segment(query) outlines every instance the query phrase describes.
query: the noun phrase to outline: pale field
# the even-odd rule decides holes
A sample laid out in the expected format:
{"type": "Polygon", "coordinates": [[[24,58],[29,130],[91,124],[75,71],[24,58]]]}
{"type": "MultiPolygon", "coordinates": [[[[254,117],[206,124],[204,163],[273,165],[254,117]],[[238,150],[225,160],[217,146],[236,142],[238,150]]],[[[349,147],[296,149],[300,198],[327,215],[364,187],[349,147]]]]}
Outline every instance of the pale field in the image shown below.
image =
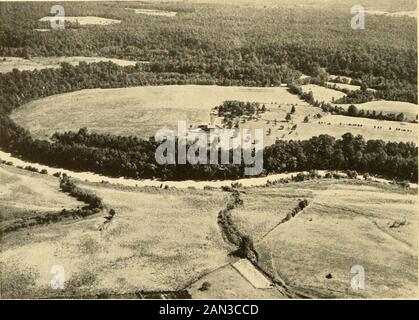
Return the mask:
{"type": "Polygon", "coordinates": [[[187,288],[193,299],[272,299],[286,299],[286,296],[284,295],[275,288],[265,289],[257,289],[234,268],[231,264],[228,264],[206,275],[190,285],[187,288]],[[209,289],[204,291],[200,290],[204,282],[208,282],[211,285],[209,289]]]}
{"type": "MultiPolygon", "coordinates": [[[[115,209],[116,214],[109,226],[100,231],[105,221],[103,212],[86,218],[23,229],[3,236],[0,263],[2,274],[3,297],[48,297],[61,296],[49,287],[52,278],[51,267],[57,265],[65,267],[65,297],[76,297],[84,294],[92,296],[103,293],[121,295],[139,291],[172,291],[186,288],[194,298],[286,298],[280,289],[263,284],[258,290],[253,282],[261,277],[252,269],[246,268],[244,275],[232,266],[238,260],[228,255],[235,249],[224,241],[217,220],[218,213],[225,205],[229,195],[218,190],[139,188],[75,181],[78,185],[103,197],[106,207],[115,209]],[[212,285],[205,291],[198,290],[206,280],[212,285]]],[[[400,188],[371,183],[342,180],[320,180],[274,186],[243,189],[244,206],[233,210],[233,219],[241,231],[252,236],[259,255],[259,265],[274,278],[283,280],[297,290],[320,295],[378,297],[411,295],[416,277],[417,237],[416,190],[407,191],[400,188]],[[357,263],[366,269],[366,290],[359,295],[353,294],[348,288],[351,275],[350,268],[357,263]],[[290,220],[278,226],[283,217],[298,204],[299,199],[308,199],[310,203],[306,209],[290,220]],[[406,219],[406,225],[392,229],[388,226],[396,219],[406,219]],[[326,273],[332,273],[333,279],[324,279],[326,273]]],[[[2,166],[2,182],[20,186],[22,177],[39,178],[35,185],[44,188],[31,198],[14,197],[19,204],[51,202],[68,205],[71,198],[57,191],[51,200],[48,189],[42,184],[57,182],[55,178],[2,166]],[[4,172],[13,172],[18,178],[3,178],[4,172]]]]}
{"type": "MultiPolygon", "coordinates": [[[[370,111],[374,111],[374,109],[377,113],[383,112],[383,114],[390,113],[396,114],[403,113],[408,121],[414,121],[418,113],[418,105],[412,103],[397,101],[392,101],[380,100],[378,101],[374,101],[358,104],[354,104],[358,110],[370,111]]],[[[347,109],[351,104],[338,104],[337,106],[347,109]]]]}
{"type": "MultiPolygon", "coordinates": [[[[65,21],[67,21],[71,23],[78,23],[81,25],[108,25],[121,23],[121,21],[120,20],[105,18],[93,16],[76,16],[74,17],[70,16],[67,16],[63,17],[65,21]]],[[[58,18],[55,17],[47,16],[39,19],[39,21],[44,22],[49,22],[52,18],[54,21],[58,18]]]]}
{"type": "Polygon", "coordinates": [[[64,267],[68,294],[72,296],[89,293],[94,295],[103,292],[118,294],[131,293],[139,290],[152,291],[181,289],[201,276],[229,262],[228,253],[231,249],[223,240],[217,221],[218,212],[224,207],[227,195],[221,191],[167,190],[153,188],[143,189],[88,185],[77,182],[81,186],[95,192],[103,198],[106,206],[115,209],[116,215],[108,227],[100,232],[99,228],[105,221],[103,213],[84,218],[16,231],[3,237],[2,244],[1,266],[8,275],[2,282],[4,295],[26,297],[39,295],[54,296],[54,292],[49,287],[52,276],[50,272],[52,266],[59,265],[64,267]],[[33,282],[30,286],[18,276],[26,270],[31,270],[27,275],[33,282]]]}
{"type": "MultiPolygon", "coordinates": [[[[266,88],[232,87],[190,85],[151,86],[111,89],[90,89],[52,96],[31,102],[18,109],[12,114],[12,118],[19,124],[29,129],[34,136],[40,138],[49,138],[55,131],[77,130],[82,127],[86,127],[93,132],[118,134],[123,135],[135,135],[145,138],[156,135],[157,130],[166,128],[177,131],[178,121],[186,121],[188,125],[196,126],[202,124],[207,124],[211,121],[210,114],[211,109],[221,104],[226,100],[234,100],[258,102],[268,104],[272,104],[271,111],[262,116],[268,118],[285,117],[286,111],[290,110],[292,104],[299,104],[304,106],[299,110],[308,109],[308,104],[301,102],[297,96],[290,94],[285,87],[266,88]],[[66,111],[65,117],[62,116],[62,110],[66,111]]],[[[264,128],[260,121],[255,126],[259,128],[264,128]]],[[[301,111],[301,115],[295,117],[302,117],[305,112],[301,111]]]]}
{"type": "Polygon", "coordinates": [[[258,188],[246,189],[246,194],[243,194],[242,197],[244,204],[232,211],[232,216],[239,229],[246,234],[251,234],[255,242],[262,238],[291,211],[298,205],[299,199],[309,198],[312,197],[310,190],[300,190],[297,188],[290,190],[283,189],[280,193],[276,187],[271,188],[266,187],[262,188],[258,188]]]}
{"type": "MultiPolygon", "coordinates": [[[[278,187],[278,194],[304,185],[314,193],[314,198],[310,200],[309,206],[289,221],[279,225],[255,246],[259,254],[259,265],[274,277],[282,279],[296,290],[316,296],[331,297],[350,297],[387,298],[416,297],[418,292],[417,281],[417,242],[418,238],[417,211],[417,190],[407,191],[395,187],[357,182],[347,184],[331,180],[327,182],[315,182],[293,183],[278,187]],[[351,289],[351,280],[353,276],[351,268],[357,264],[365,269],[365,289],[355,290],[351,289]],[[398,219],[405,219],[407,223],[397,228],[390,228],[390,224],[398,219]],[[325,278],[330,272],[332,279],[325,278]]],[[[266,202],[267,207],[271,206],[270,202],[266,202]]]]}
{"type": "Polygon", "coordinates": [[[327,82],[326,83],[331,86],[335,86],[340,89],[346,89],[350,90],[355,91],[360,89],[360,86],[356,85],[345,84],[341,83],[327,82]]]}
{"type": "Polygon", "coordinates": [[[410,17],[417,18],[417,11],[404,11],[390,12],[379,10],[366,10],[365,12],[368,14],[377,15],[381,15],[393,17],[410,17]]]}
{"type": "Polygon", "coordinates": [[[346,94],[340,91],[320,86],[313,84],[308,84],[306,85],[302,85],[301,87],[303,91],[307,93],[311,91],[313,94],[314,99],[320,102],[324,101],[325,102],[333,102],[331,101],[336,100],[346,96],[346,94]]]}
{"type": "Polygon", "coordinates": [[[177,12],[161,10],[153,9],[138,9],[126,8],[127,10],[131,10],[138,14],[141,14],[155,16],[174,17],[177,15],[177,12]]]}
{"type": "Polygon", "coordinates": [[[385,121],[363,118],[338,115],[327,115],[327,116],[309,123],[299,123],[294,131],[284,138],[288,140],[305,140],[310,138],[315,135],[326,134],[339,138],[344,134],[349,132],[355,135],[361,134],[365,140],[374,139],[380,139],[385,141],[406,142],[412,142],[417,143],[418,131],[417,124],[404,122],[389,121],[385,121]]]}
{"type": "Polygon", "coordinates": [[[25,59],[17,57],[0,57],[0,73],[5,73],[10,72],[14,69],[17,69],[21,71],[27,70],[28,71],[32,71],[36,69],[40,70],[48,68],[59,68],[61,63],[65,62],[73,65],[77,65],[81,62],[91,63],[104,62],[110,61],[118,65],[123,66],[135,66],[136,62],[127,60],[117,59],[102,57],[92,57],[74,56],[69,57],[33,57],[29,59],[25,59]]]}
{"type": "Polygon", "coordinates": [[[19,218],[26,218],[32,216],[41,214],[45,212],[58,211],[64,209],[71,209],[86,206],[83,202],[78,201],[59,190],[59,182],[58,178],[47,175],[36,173],[18,169],[11,166],[0,164],[0,217],[4,223],[12,221],[19,218]]]}

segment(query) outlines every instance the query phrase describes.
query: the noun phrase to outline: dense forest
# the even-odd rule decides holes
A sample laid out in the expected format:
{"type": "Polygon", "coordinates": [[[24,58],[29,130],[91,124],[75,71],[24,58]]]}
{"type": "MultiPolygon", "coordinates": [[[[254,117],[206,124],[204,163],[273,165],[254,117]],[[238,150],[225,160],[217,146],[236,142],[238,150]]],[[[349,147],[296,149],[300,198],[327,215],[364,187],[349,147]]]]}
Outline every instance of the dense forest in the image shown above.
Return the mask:
{"type": "MultiPolygon", "coordinates": [[[[8,116],[14,109],[31,100],[55,94],[90,88],[103,88],[171,84],[202,84],[268,86],[295,82],[302,72],[316,77],[324,67],[329,73],[349,76],[359,79],[369,87],[376,87],[390,98],[404,99],[411,94],[415,98],[417,85],[417,66],[416,33],[409,31],[416,28],[415,19],[402,19],[391,25],[394,30],[390,33],[382,24],[386,17],[369,17],[369,28],[358,34],[348,26],[350,19],[349,10],[324,10],[319,18],[320,11],[300,8],[265,9],[224,5],[177,3],[159,4],[158,8],[178,11],[177,16],[170,20],[138,15],[124,8],[135,4],[101,3],[65,3],[66,16],[93,15],[122,20],[120,24],[108,26],[78,26],[60,31],[38,32],[33,29],[49,27],[37,19],[49,14],[51,3],[0,3],[0,55],[21,57],[61,55],[103,56],[138,60],[137,66],[122,67],[106,62],[73,66],[63,63],[61,68],[0,74],[0,145],[2,149],[30,160],[76,170],[87,170],[118,177],[175,179],[237,179],[244,175],[243,165],[156,165],[154,155],[157,144],[153,139],[143,140],[136,137],[126,137],[89,133],[85,128],[77,132],[56,133],[49,141],[33,139],[28,131],[15,124],[8,116]]],[[[403,180],[417,181],[417,147],[410,143],[386,143],[380,140],[365,140],[347,133],[340,140],[324,135],[305,141],[279,141],[264,149],[264,174],[279,172],[318,169],[343,170],[356,170],[403,180]]],[[[152,5],[139,4],[144,8],[152,5]]]]}
{"type": "Polygon", "coordinates": [[[368,16],[368,28],[359,32],[350,28],[350,3],[345,1],[338,5],[308,10],[302,6],[288,6],[273,8],[176,2],[159,4],[106,2],[102,3],[65,3],[66,16],[98,16],[121,20],[120,24],[108,26],[79,26],[76,31],[69,26],[62,31],[38,32],[34,28],[49,28],[48,22],[38,22],[39,18],[49,15],[51,3],[0,3],[0,55],[10,55],[23,57],[72,55],[103,56],[151,62],[146,68],[155,73],[172,73],[205,75],[225,82],[238,81],[245,85],[269,86],[292,81],[302,72],[314,76],[320,67],[326,68],[329,73],[348,76],[362,80],[370,87],[386,91],[388,99],[406,99],[406,90],[415,96],[417,83],[417,57],[416,22],[413,18],[393,20],[389,17],[368,16]],[[125,7],[155,8],[176,11],[178,15],[171,19],[139,15],[125,7]]]}

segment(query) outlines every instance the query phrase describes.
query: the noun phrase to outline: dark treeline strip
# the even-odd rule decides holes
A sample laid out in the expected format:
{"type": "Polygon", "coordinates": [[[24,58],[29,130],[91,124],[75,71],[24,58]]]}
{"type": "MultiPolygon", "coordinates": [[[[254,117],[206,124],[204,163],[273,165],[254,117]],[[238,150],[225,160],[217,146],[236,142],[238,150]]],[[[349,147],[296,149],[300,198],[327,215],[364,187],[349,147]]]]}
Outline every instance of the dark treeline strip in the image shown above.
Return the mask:
{"type": "MultiPolygon", "coordinates": [[[[159,178],[165,180],[184,180],[189,179],[202,180],[225,179],[238,179],[244,177],[244,165],[208,165],[202,164],[192,165],[188,163],[183,165],[160,165],[156,163],[155,152],[158,145],[152,137],[149,141],[136,138],[88,133],[84,128],[77,133],[69,132],[54,135],[55,143],[33,139],[28,132],[17,126],[8,118],[9,123],[1,122],[1,146],[7,150],[29,160],[74,170],[90,171],[114,177],[145,178],[159,178]]],[[[391,179],[417,181],[417,148],[414,143],[390,142],[385,142],[381,140],[371,140],[365,141],[362,136],[354,136],[350,133],[346,133],[340,140],[327,135],[323,135],[302,141],[278,141],[273,145],[264,148],[264,170],[262,174],[312,170],[356,170],[361,173],[367,173],[384,176],[391,179]]]]}
{"type": "Polygon", "coordinates": [[[85,202],[88,206],[88,208],[93,210],[98,209],[103,209],[104,205],[101,198],[91,192],[85,190],[79,187],[73,182],[70,179],[67,175],[63,175],[60,181],[60,187],[62,191],[67,192],[73,197],[80,201],[85,202]]]}

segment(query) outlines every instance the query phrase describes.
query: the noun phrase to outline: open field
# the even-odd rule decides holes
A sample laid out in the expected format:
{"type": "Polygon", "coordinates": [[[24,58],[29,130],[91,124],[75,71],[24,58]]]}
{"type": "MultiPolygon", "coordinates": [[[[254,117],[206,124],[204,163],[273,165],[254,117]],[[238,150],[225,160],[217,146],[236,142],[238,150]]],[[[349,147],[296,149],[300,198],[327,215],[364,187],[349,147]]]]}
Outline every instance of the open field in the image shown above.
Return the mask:
{"type": "Polygon", "coordinates": [[[217,224],[217,216],[225,201],[225,194],[219,191],[209,192],[188,190],[126,189],[79,184],[101,196],[108,207],[115,209],[116,214],[111,223],[103,230],[98,230],[105,220],[103,214],[97,214],[85,219],[16,231],[3,237],[1,263],[3,270],[8,270],[8,277],[2,279],[3,295],[26,297],[47,292],[47,296],[55,293],[48,290],[51,278],[50,270],[53,265],[60,265],[64,266],[69,292],[74,283],[78,284],[75,295],[80,294],[107,292],[118,293],[138,291],[179,290],[197,277],[228,262],[228,247],[223,240],[217,224]],[[18,283],[19,275],[22,270],[31,270],[26,277],[33,277],[34,284],[25,288],[25,282],[18,283]]]}
{"type": "MultiPolygon", "coordinates": [[[[100,17],[92,16],[67,16],[63,17],[65,21],[67,21],[71,23],[78,23],[81,25],[108,25],[121,23],[121,21],[119,20],[100,17]]],[[[45,16],[38,20],[42,22],[48,22],[52,20],[50,19],[58,19],[55,17],[45,16]]]]}
{"type": "MultiPolygon", "coordinates": [[[[29,129],[36,137],[47,138],[57,131],[74,130],[85,127],[94,132],[127,135],[137,135],[144,138],[153,137],[158,129],[167,128],[177,131],[178,120],[186,120],[189,125],[209,124],[211,109],[227,100],[253,101],[267,104],[273,102],[284,104],[284,108],[290,109],[292,104],[303,104],[297,96],[290,94],[285,87],[263,88],[186,85],[182,86],[175,85],[173,86],[150,86],[114,89],[92,89],[57,95],[34,101],[20,108],[12,114],[12,118],[19,124],[29,129]],[[62,118],[62,110],[66,110],[66,116],[62,118]]],[[[273,106],[272,111],[285,113],[277,106],[273,106]]]]}
{"type": "Polygon", "coordinates": [[[174,17],[177,15],[177,12],[161,10],[153,9],[137,9],[127,8],[127,10],[133,10],[135,13],[153,16],[174,17]]]}
{"type": "MultiPolygon", "coordinates": [[[[109,296],[129,294],[140,291],[175,291],[186,288],[194,298],[287,298],[283,292],[248,263],[229,256],[234,249],[223,238],[217,222],[218,213],[226,204],[229,194],[216,190],[140,188],[83,182],[76,179],[77,185],[93,192],[103,198],[106,206],[117,211],[112,221],[105,227],[104,212],[81,219],[28,228],[3,236],[0,269],[8,276],[2,277],[2,297],[49,297],[58,296],[75,297],[83,295],[96,296],[106,292],[109,296]],[[55,265],[63,266],[65,273],[65,291],[58,293],[50,288],[51,268],[55,265]],[[209,288],[202,290],[203,282],[209,282],[209,288]]],[[[316,296],[387,297],[390,293],[396,297],[415,295],[417,260],[417,241],[416,190],[408,190],[376,183],[344,180],[340,181],[331,179],[243,189],[244,205],[233,210],[233,219],[241,231],[253,237],[259,257],[258,265],[274,279],[283,281],[294,290],[316,296]],[[353,293],[350,288],[351,266],[358,264],[366,269],[366,290],[353,293]],[[310,205],[290,220],[281,224],[281,220],[295,207],[300,199],[307,199],[310,205]],[[406,221],[398,227],[389,228],[396,221],[406,221]],[[333,279],[324,278],[329,272],[333,279]]],[[[24,177],[37,180],[26,180],[25,184],[48,185],[58,179],[13,168],[1,166],[1,181],[6,180],[7,189],[21,185],[24,177]],[[13,180],[8,178],[11,173],[16,176],[13,180]]],[[[71,198],[57,191],[53,201],[49,198],[53,192],[44,187],[43,192],[28,200],[27,196],[17,197],[16,202],[23,206],[32,203],[52,202],[56,206],[70,206],[71,198]]],[[[0,204],[8,203],[7,197],[1,196],[0,204]]]]}
{"type": "MultiPolygon", "coordinates": [[[[416,116],[418,115],[418,106],[412,103],[397,101],[392,101],[380,100],[378,101],[372,101],[364,103],[358,104],[354,104],[359,110],[372,111],[376,111],[377,114],[381,112],[384,114],[389,113],[393,113],[397,114],[399,113],[403,113],[408,121],[412,121],[416,120],[416,116]]],[[[340,104],[336,105],[347,109],[351,104],[340,104]]]]}
{"type": "Polygon", "coordinates": [[[385,121],[365,118],[344,116],[340,115],[328,115],[318,120],[307,123],[299,123],[294,131],[284,137],[284,139],[304,140],[322,134],[327,134],[339,138],[345,133],[350,132],[354,135],[361,134],[365,140],[372,139],[380,139],[385,141],[408,142],[417,142],[418,131],[417,124],[412,123],[389,121],[385,121]]]}
{"type": "Polygon", "coordinates": [[[117,59],[102,57],[95,57],[71,56],[69,57],[33,57],[29,59],[25,59],[17,57],[0,57],[0,73],[10,72],[14,69],[17,69],[21,71],[27,70],[30,71],[37,69],[54,68],[59,68],[61,63],[65,62],[73,65],[77,65],[81,62],[91,63],[95,63],[103,61],[105,62],[110,61],[118,65],[124,66],[135,65],[137,61],[131,61],[127,60],[117,59]]]}
{"type": "Polygon", "coordinates": [[[340,91],[320,86],[313,84],[309,84],[305,85],[301,85],[302,91],[307,93],[311,91],[313,94],[314,99],[320,102],[322,101],[327,102],[332,102],[345,96],[346,96],[346,94],[340,91]]]}
{"type": "MultiPolygon", "coordinates": [[[[307,139],[320,134],[328,134],[338,138],[345,133],[362,134],[365,139],[381,139],[385,141],[417,142],[417,125],[412,123],[403,123],[337,115],[327,115],[319,108],[315,108],[291,94],[284,87],[265,88],[231,87],[188,85],[184,86],[152,86],[115,89],[90,89],[48,97],[31,102],[21,107],[12,113],[12,119],[29,130],[35,137],[47,139],[56,131],[77,130],[82,127],[86,127],[92,132],[139,136],[143,138],[154,136],[158,129],[167,128],[177,131],[178,120],[186,120],[187,124],[195,127],[201,124],[213,123],[222,126],[221,119],[216,117],[211,119],[210,110],[226,100],[256,101],[266,105],[267,111],[256,120],[237,120],[239,128],[264,129],[264,145],[273,144],[276,139],[299,140],[307,139]],[[289,122],[285,120],[286,114],[291,112],[292,106],[296,109],[289,122]],[[318,113],[324,116],[318,120],[314,118],[318,113]],[[66,110],[66,117],[61,116],[62,110],[66,110]],[[309,123],[303,122],[307,115],[309,123]]],[[[405,111],[410,120],[414,115],[415,105],[401,102],[378,101],[364,104],[371,110],[389,110],[394,106],[405,111]]],[[[314,89],[329,94],[337,91],[312,85],[314,89]]]]}
{"type": "MultiPolygon", "coordinates": [[[[279,225],[276,217],[272,219],[271,226],[278,225],[260,240],[260,232],[256,227],[247,229],[250,235],[256,239],[256,249],[259,254],[259,265],[274,277],[281,279],[299,291],[319,296],[352,297],[413,297],[417,295],[417,214],[416,210],[417,196],[415,191],[405,191],[400,188],[360,182],[352,183],[332,181],[293,183],[276,187],[276,195],[271,188],[269,192],[272,201],[284,193],[289,194],[295,193],[298,197],[305,192],[310,205],[290,220],[279,225]],[[351,267],[359,264],[365,269],[365,289],[356,291],[351,288],[351,267]],[[394,221],[405,221],[404,225],[392,228],[394,221]],[[332,278],[325,278],[330,273],[332,278]]],[[[266,210],[281,210],[275,202],[265,201],[266,210]]],[[[253,210],[254,219],[246,220],[258,224],[257,217],[261,210],[253,210]]],[[[240,210],[235,218],[240,223],[240,210]]]]}
{"type": "Polygon", "coordinates": [[[71,209],[86,206],[83,202],[78,201],[59,190],[59,179],[51,176],[18,169],[11,166],[0,164],[0,179],[1,183],[0,196],[0,218],[2,223],[6,224],[10,223],[16,219],[28,217],[41,214],[46,212],[57,211],[64,209],[71,209]]]}

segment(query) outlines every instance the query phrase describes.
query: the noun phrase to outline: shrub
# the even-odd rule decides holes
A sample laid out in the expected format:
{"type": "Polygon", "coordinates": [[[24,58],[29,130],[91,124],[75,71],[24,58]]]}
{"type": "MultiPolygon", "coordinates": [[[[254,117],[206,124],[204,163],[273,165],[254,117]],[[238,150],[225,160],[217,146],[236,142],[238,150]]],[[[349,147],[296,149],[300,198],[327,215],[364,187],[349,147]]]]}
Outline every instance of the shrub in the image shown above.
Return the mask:
{"type": "Polygon", "coordinates": [[[201,291],[205,291],[210,290],[208,289],[212,286],[211,285],[208,281],[205,281],[205,283],[204,281],[199,289],[201,291]]]}
{"type": "Polygon", "coordinates": [[[346,173],[348,177],[348,178],[352,179],[356,179],[358,175],[358,173],[356,171],[352,170],[347,170],[346,173]]]}
{"type": "Polygon", "coordinates": [[[45,169],[43,169],[39,172],[42,174],[48,174],[48,171],[45,169]]]}

